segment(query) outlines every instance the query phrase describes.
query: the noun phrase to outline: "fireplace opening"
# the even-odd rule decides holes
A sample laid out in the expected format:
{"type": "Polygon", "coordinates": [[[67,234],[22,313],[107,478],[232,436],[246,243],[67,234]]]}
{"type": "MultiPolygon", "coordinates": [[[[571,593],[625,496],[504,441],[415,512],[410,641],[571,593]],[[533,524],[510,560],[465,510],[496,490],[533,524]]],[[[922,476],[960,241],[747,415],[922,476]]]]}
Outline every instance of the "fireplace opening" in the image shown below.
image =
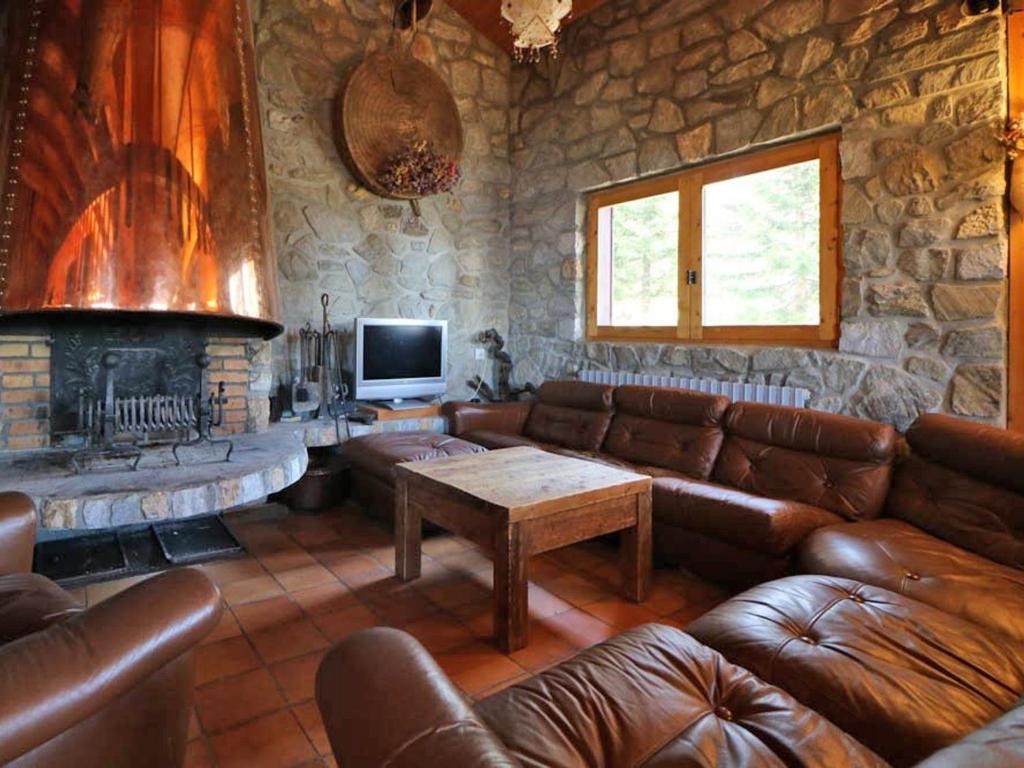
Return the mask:
{"type": "Polygon", "coordinates": [[[178,439],[182,430],[181,424],[191,401],[201,386],[201,370],[195,361],[205,350],[206,338],[194,329],[120,325],[102,325],[63,330],[54,333],[51,354],[50,424],[52,446],[58,448],[81,448],[88,443],[88,429],[97,427],[105,404],[108,383],[112,385],[112,396],[122,412],[115,414],[127,429],[119,430],[123,440],[133,439],[145,444],[178,439]]]}

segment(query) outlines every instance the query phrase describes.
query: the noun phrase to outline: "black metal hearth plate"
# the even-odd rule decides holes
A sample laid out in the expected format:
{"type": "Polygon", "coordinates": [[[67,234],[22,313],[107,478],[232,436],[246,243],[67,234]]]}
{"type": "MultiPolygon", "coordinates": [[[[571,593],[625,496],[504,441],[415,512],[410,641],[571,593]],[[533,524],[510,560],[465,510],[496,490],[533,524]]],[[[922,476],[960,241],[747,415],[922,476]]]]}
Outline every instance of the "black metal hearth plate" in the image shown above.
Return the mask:
{"type": "Polygon", "coordinates": [[[157,524],[153,526],[154,533],[163,551],[164,557],[174,565],[194,563],[243,553],[244,551],[237,540],[218,515],[203,517],[157,524]]]}
{"type": "Polygon", "coordinates": [[[106,532],[43,542],[36,545],[34,559],[35,571],[59,583],[70,584],[84,580],[109,579],[129,574],[129,568],[126,555],[117,532],[106,532]]]}
{"type": "Polygon", "coordinates": [[[214,515],[94,533],[37,543],[35,550],[34,570],[66,587],[73,587],[130,576],[162,571],[175,566],[193,564],[244,554],[244,550],[218,515],[214,515]]]}

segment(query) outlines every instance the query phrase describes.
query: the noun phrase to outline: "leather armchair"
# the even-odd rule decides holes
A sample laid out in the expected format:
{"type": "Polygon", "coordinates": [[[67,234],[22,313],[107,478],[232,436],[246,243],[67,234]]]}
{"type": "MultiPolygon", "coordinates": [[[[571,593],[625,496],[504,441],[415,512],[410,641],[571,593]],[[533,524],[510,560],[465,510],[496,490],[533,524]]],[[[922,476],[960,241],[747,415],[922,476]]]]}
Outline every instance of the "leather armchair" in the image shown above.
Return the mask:
{"type": "Polygon", "coordinates": [[[30,500],[18,494],[5,494],[0,501],[0,598],[0,765],[39,768],[73,765],[77,768],[112,768],[144,765],[159,768],[180,768],[184,759],[194,680],[193,648],[215,627],[223,609],[218,589],[199,571],[184,568],[153,577],[89,609],[82,609],[66,591],[42,576],[25,572],[24,566],[31,563],[34,511],[30,500]]]}
{"type": "Polygon", "coordinates": [[[316,697],[334,753],[346,768],[419,768],[430,765],[464,768],[513,768],[520,765],[466,702],[426,650],[409,635],[391,628],[375,628],[354,634],[330,650],[319,667],[316,682],[316,697]]]}
{"type": "Polygon", "coordinates": [[[522,683],[502,690],[470,707],[416,639],[398,630],[379,628],[353,634],[327,654],[318,672],[317,699],[335,756],[344,768],[421,768],[426,765],[459,768],[558,768],[639,766],[856,766],[860,768],[887,768],[884,761],[780,689],[769,686],[675,628],[652,624],[632,629],[522,683]]]}
{"type": "Polygon", "coordinates": [[[5,492],[0,494],[0,576],[18,573],[31,572],[35,539],[36,511],[33,503],[29,497],[21,493],[5,492]]]}

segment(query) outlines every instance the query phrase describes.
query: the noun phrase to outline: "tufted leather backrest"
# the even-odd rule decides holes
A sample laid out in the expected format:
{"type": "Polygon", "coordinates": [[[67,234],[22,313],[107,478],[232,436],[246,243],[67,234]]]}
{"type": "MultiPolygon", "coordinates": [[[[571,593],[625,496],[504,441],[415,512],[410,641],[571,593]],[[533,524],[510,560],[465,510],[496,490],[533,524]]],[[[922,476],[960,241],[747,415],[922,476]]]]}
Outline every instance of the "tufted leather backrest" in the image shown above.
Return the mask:
{"type": "Polygon", "coordinates": [[[603,446],[603,451],[638,464],[662,467],[702,479],[708,479],[724,437],[723,418],[730,402],[728,398],[687,390],[640,386],[620,386],[614,393],[615,414],[603,446]]]}
{"type": "Polygon", "coordinates": [[[536,440],[578,450],[595,451],[601,446],[612,417],[613,386],[574,381],[550,381],[542,383],[537,393],[537,401],[531,410],[523,431],[526,436],[536,440]]]}
{"type": "Polygon", "coordinates": [[[897,467],[893,487],[887,502],[887,514],[903,519],[937,537],[1006,565],[1024,569],[1024,435],[943,415],[927,414],[918,418],[908,431],[906,437],[914,455],[897,467]]]}
{"type": "Polygon", "coordinates": [[[715,481],[758,495],[801,502],[828,510],[852,520],[875,518],[881,511],[890,482],[897,441],[896,431],[889,425],[811,410],[751,403],[730,405],[725,418],[726,436],[713,472],[715,481]]]}

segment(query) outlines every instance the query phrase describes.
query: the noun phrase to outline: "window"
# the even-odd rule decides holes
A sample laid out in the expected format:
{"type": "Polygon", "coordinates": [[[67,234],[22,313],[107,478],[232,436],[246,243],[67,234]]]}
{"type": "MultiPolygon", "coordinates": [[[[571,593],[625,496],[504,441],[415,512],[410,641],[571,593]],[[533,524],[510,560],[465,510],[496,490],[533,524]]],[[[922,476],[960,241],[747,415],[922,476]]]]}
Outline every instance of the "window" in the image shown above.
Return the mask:
{"type": "Polygon", "coordinates": [[[839,208],[838,135],[829,135],[592,194],[588,205],[588,337],[594,340],[705,341],[717,343],[767,343],[818,346],[834,345],[838,337],[839,208]]]}

